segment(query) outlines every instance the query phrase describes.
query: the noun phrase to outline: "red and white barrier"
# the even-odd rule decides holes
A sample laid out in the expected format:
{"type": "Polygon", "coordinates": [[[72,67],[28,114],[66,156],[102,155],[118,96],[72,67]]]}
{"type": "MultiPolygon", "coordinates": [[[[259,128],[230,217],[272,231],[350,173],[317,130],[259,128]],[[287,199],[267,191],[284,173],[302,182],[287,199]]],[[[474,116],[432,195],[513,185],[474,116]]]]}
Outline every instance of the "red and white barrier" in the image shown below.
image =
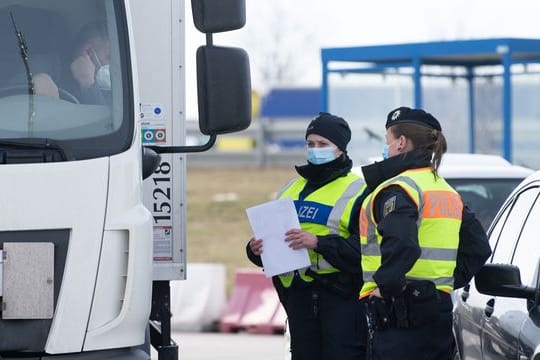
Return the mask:
{"type": "Polygon", "coordinates": [[[231,332],[244,331],[252,333],[262,333],[267,334],[280,333],[284,333],[286,315],[270,279],[266,278],[261,270],[241,269],[236,272],[232,292],[224,311],[220,321],[220,331],[225,332],[231,332]]]}

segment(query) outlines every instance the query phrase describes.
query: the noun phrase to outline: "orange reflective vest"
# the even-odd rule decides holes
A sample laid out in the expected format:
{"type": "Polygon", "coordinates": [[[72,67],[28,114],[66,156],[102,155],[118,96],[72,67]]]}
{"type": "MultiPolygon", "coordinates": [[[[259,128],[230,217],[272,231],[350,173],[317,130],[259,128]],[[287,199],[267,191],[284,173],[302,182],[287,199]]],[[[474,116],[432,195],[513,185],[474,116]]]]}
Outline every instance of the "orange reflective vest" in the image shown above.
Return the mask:
{"type": "Polygon", "coordinates": [[[448,292],[453,290],[453,272],[456,265],[456,261],[463,206],[460,196],[442,177],[435,178],[430,168],[421,168],[406,171],[393,178],[387,180],[378,186],[363,202],[360,214],[359,225],[362,254],[362,264],[364,283],[360,293],[361,298],[369,295],[377,286],[373,278],[374,274],[381,265],[381,258],[380,245],[383,237],[377,232],[377,223],[373,214],[374,203],[379,193],[390,186],[399,186],[407,193],[417,206],[418,212],[418,242],[422,253],[405,277],[409,280],[429,280],[435,283],[437,289],[448,292]]]}

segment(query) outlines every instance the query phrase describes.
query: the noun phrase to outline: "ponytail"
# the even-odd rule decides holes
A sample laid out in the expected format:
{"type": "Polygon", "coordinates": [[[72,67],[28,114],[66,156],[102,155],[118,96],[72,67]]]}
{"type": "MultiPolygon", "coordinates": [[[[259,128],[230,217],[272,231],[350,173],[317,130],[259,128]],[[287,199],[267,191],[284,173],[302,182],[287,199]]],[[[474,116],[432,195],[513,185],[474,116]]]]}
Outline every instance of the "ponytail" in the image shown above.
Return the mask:
{"type": "Polygon", "coordinates": [[[447,143],[445,138],[441,131],[425,126],[412,123],[400,123],[389,127],[394,135],[394,136],[398,137],[402,135],[411,140],[412,143],[415,150],[421,151],[431,158],[431,165],[432,173],[436,179],[438,176],[438,169],[441,163],[443,154],[447,151],[447,143]]]}
{"type": "Polygon", "coordinates": [[[432,147],[433,155],[432,159],[431,164],[432,171],[435,177],[438,177],[438,169],[441,163],[443,154],[447,151],[447,143],[445,138],[441,131],[433,129],[431,131],[431,138],[433,139],[433,143],[432,147]]]}

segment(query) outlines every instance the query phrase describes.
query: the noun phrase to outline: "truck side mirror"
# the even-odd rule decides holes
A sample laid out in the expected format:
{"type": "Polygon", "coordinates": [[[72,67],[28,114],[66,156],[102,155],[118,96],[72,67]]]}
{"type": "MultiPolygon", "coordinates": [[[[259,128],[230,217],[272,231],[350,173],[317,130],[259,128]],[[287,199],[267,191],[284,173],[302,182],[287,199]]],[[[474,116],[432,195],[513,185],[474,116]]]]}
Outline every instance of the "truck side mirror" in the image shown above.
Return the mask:
{"type": "Polygon", "coordinates": [[[251,91],[250,72],[248,55],[243,49],[237,48],[210,46],[201,46],[197,51],[197,76],[198,98],[199,126],[202,133],[206,135],[216,135],[239,131],[247,128],[251,121],[251,91]]]}
{"type": "Polygon", "coordinates": [[[159,165],[161,161],[161,156],[151,149],[147,147],[143,147],[142,156],[142,178],[143,180],[149,177],[156,170],[159,165]]]}
{"type": "Polygon", "coordinates": [[[195,27],[202,33],[215,33],[239,29],[243,27],[246,21],[245,4],[245,0],[192,0],[192,13],[195,27]]]}
{"type": "Polygon", "coordinates": [[[207,34],[207,44],[198,48],[197,53],[197,76],[199,123],[200,130],[203,134],[213,136],[242,130],[248,127],[251,121],[251,89],[249,59],[244,49],[214,46],[212,42],[212,34],[242,28],[245,24],[245,0],[192,0],[192,12],[195,25],[198,30],[207,34]]]}
{"type": "Polygon", "coordinates": [[[206,45],[199,47],[197,51],[197,83],[199,126],[202,134],[210,136],[206,144],[191,146],[146,146],[158,153],[177,153],[200,152],[208,150],[214,145],[217,135],[239,131],[247,128],[251,122],[251,87],[249,57],[243,49],[238,48],[214,46],[212,37],[213,33],[239,29],[245,25],[245,0],[192,0],[193,17],[196,28],[206,34],[206,45]]]}

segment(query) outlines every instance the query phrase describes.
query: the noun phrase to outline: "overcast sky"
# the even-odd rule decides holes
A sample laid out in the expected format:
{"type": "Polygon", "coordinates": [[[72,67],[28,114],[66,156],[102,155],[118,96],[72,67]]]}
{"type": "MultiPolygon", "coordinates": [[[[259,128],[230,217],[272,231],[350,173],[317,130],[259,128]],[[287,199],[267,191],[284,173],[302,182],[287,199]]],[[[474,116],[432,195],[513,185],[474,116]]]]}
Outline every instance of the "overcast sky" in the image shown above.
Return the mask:
{"type": "MultiPolygon", "coordinates": [[[[262,81],[258,70],[268,54],[268,47],[293,57],[292,63],[297,74],[292,85],[299,86],[320,86],[320,49],[325,47],[357,46],[440,40],[471,39],[498,37],[540,38],[540,0],[515,0],[511,1],[477,0],[373,0],[246,0],[247,24],[243,29],[215,36],[215,44],[243,47],[249,52],[252,71],[252,89],[264,91],[266,85],[262,81]],[[274,42],[271,35],[277,33],[287,35],[278,43],[274,42]]],[[[188,82],[188,114],[192,113],[193,91],[189,91],[195,85],[194,60],[195,49],[204,42],[204,37],[194,30],[191,16],[190,1],[186,0],[188,19],[186,23],[187,37],[186,65],[188,82]]]]}

